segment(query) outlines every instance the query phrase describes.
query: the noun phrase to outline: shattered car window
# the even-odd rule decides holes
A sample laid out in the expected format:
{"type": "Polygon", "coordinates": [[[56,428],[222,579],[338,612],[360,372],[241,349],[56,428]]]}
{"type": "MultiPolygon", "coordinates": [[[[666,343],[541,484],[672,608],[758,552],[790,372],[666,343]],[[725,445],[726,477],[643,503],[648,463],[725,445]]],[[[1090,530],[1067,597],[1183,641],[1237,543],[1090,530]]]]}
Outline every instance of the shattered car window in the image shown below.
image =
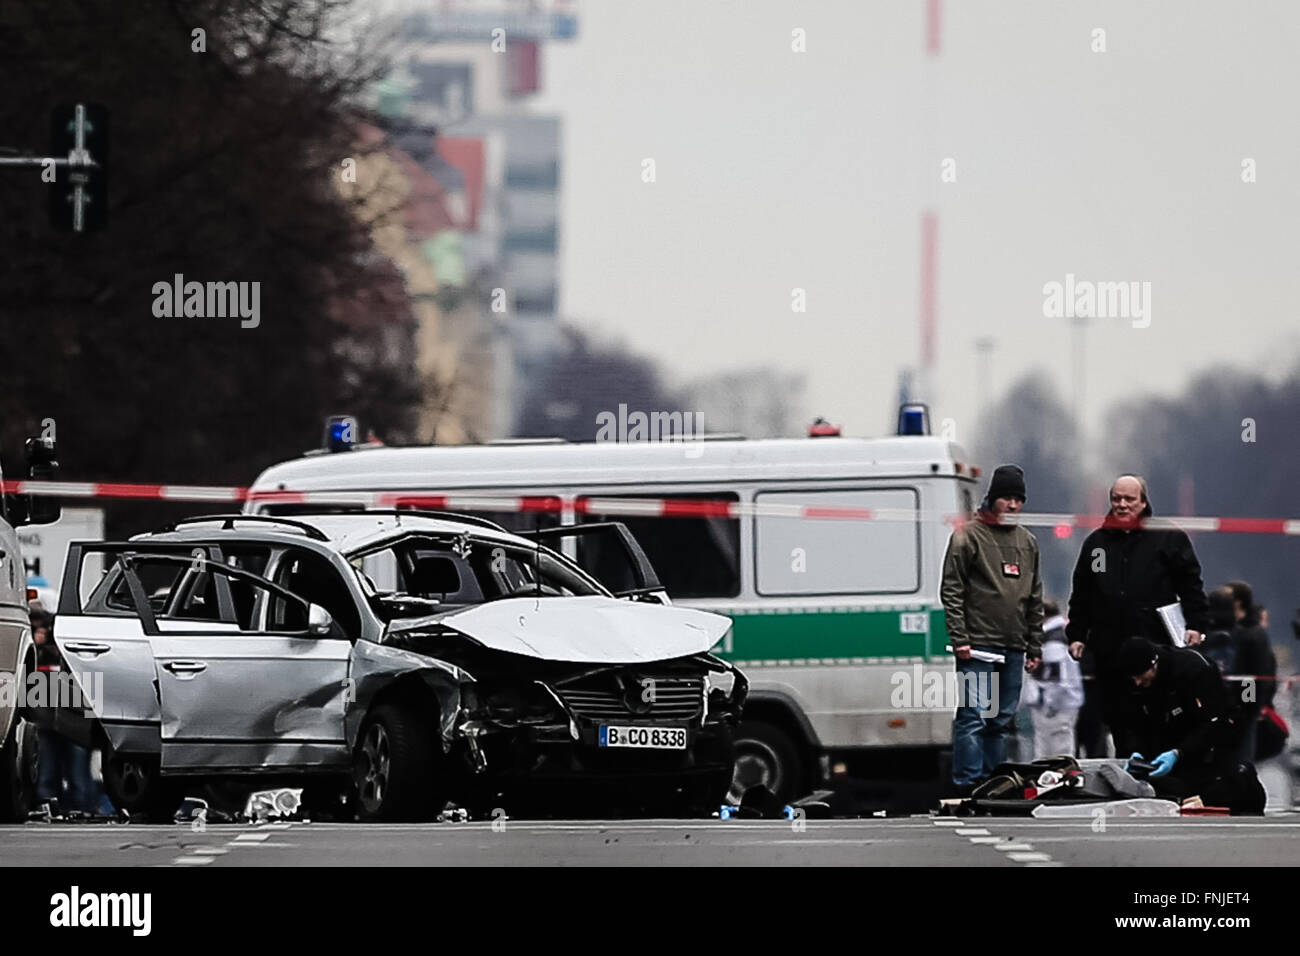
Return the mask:
{"type": "MultiPolygon", "coordinates": [[[[328,612],[345,634],[352,635],[359,633],[361,622],[353,598],[335,568],[321,555],[302,549],[290,549],[283,556],[275,573],[275,582],[308,603],[320,605],[328,612]]],[[[274,630],[301,631],[307,628],[307,610],[303,604],[277,596],[272,602],[271,625],[274,630]]]]}
{"type": "Polygon", "coordinates": [[[385,549],[352,557],[351,563],[378,616],[387,621],[395,618],[422,616],[449,608],[477,604],[502,598],[526,596],[576,596],[605,594],[601,587],[577,569],[546,552],[460,536],[449,541],[422,537],[404,539],[385,549]]]}
{"type": "MultiPolygon", "coordinates": [[[[132,615],[136,613],[125,575],[118,565],[108,570],[85,602],[85,614],[132,615]]],[[[155,614],[161,614],[164,610],[186,568],[175,563],[145,559],[136,563],[136,571],[155,614]]]]}

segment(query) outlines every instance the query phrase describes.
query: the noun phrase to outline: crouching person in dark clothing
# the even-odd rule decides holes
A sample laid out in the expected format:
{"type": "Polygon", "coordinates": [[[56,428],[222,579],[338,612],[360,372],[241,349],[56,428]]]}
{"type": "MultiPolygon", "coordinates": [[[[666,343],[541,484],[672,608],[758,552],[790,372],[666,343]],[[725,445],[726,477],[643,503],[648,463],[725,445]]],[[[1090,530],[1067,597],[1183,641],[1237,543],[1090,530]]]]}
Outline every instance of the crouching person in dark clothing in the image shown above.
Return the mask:
{"type": "Polygon", "coordinates": [[[1235,756],[1241,710],[1222,682],[1218,669],[1194,649],[1159,646],[1142,637],[1132,637],[1120,647],[1119,663],[1135,687],[1127,708],[1135,750],[1131,757],[1156,764],[1149,777],[1159,796],[1179,800],[1198,795],[1206,806],[1226,806],[1234,813],[1263,813],[1266,797],[1252,765],[1240,763],[1235,756]]]}

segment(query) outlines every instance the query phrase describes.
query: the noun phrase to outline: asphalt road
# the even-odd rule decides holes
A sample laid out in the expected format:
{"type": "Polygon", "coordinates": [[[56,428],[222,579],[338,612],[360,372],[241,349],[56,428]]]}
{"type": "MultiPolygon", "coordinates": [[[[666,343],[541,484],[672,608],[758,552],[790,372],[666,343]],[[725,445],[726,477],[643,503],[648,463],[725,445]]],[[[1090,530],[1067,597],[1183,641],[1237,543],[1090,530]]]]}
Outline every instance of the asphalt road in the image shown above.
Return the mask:
{"type": "Polygon", "coordinates": [[[742,866],[1133,866],[1295,865],[1300,859],[1300,814],[1286,813],[1256,818],[1107,819],[1104,828],[1090,819],[1049,821],[1014,818],[964,819],[915,817],[895,819],[815,821],[517,821],[493,822],[396,825],[297,823],[210,826],[196,833],[188,823],[169,826],[86,824],[35,824],[0,827],[0,864],[7,866],[132,866],[219,867],[242,866],[652,866],[663,865],[742,866]]]}

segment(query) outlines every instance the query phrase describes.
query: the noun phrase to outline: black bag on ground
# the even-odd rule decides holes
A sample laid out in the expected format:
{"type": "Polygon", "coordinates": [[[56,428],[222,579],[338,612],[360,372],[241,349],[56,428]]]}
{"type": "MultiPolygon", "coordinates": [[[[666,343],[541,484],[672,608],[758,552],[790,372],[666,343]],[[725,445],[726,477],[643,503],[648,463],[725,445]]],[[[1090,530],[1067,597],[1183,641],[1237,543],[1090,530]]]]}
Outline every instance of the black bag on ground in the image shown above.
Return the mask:
{"type": "Polygon", "coordinates": [[[1055,771],[1065,776],[1079,772],[1079,764],[1075,758],[1068,756],[1040,758],[1029,763],[1002,763],[995,768],[992,776],[973,790],[971,799],[1024,799],[1024,790],[1029,787],[1036,787],[1039,778],[1044,771],[1055,771]]]}

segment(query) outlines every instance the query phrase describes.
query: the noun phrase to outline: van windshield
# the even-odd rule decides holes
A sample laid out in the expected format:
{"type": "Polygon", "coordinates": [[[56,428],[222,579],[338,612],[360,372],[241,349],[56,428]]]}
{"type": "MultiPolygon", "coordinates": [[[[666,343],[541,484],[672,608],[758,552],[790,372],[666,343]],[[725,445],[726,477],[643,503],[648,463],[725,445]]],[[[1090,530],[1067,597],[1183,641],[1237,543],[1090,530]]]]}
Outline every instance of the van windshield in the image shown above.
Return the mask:
{"type": "Polygon", "coordinates": [[[349,559],[375,612],[385,623],[398,618],[425,616],[443,611],[505,598],[607,595],[606,591],[577,568],[550,552],[462,536],[451,539],[412,535],[380,549],[355,555],[349,559]]]}

